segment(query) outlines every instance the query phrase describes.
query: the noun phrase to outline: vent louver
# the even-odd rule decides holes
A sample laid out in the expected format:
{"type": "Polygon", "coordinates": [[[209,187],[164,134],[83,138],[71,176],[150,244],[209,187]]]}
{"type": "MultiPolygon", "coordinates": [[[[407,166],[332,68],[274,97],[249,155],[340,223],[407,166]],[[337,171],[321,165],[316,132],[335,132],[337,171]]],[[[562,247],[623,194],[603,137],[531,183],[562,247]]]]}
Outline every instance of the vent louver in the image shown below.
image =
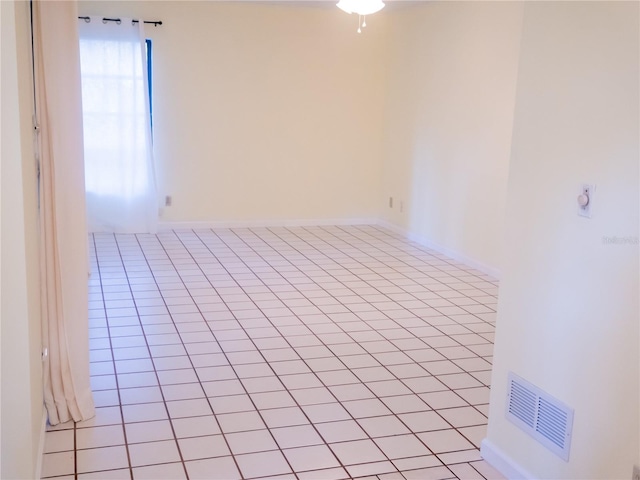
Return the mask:
{"type": "Polygon", "coordinates": [[[510,371],[508,378],[507,418],[512,422],[541,443],[564,460],[568,462],[574,410],[540,389],[510,371]]]}

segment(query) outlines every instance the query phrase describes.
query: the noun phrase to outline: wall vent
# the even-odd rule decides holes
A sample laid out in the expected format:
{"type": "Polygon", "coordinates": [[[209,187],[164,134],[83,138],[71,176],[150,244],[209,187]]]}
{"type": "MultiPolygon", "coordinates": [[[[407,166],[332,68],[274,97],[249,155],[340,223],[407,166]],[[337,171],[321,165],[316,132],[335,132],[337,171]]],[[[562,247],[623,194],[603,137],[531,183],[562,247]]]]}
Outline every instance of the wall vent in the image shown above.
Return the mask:
{"type": "Polygon", "coordinates": [[[519,427],[561,458],[568,462],[569,456],[574,410],[510,371],[508,377],[507,419],[519,427]]]}

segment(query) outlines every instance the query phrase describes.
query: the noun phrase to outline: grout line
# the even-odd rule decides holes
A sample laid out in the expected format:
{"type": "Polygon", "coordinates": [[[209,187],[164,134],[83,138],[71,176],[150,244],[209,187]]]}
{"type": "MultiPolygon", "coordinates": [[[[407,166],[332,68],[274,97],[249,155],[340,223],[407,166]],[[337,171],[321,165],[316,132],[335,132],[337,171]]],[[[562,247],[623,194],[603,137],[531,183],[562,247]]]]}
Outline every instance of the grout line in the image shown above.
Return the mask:
{"type": "MultiPolygon", "coordinates": [[[[133,478],[133,472],[126,434],[125,421],[121,397],[119,387],[119,381],[116,368],[115,359],[113,354],[111,334],[109,324],[109,318],[107,313],[106,302],[102,285],[102,274],[100,268],[100,261],[97,254],[97,246],[95,242],[95,237],[92,235],[91,237],[93,241],[93,249],[95,253],[96,265],[95,265],[101,292],[102,292],[102,301],[104,306],[106,330],[109,344],[109,348],[111,355],[111,361],[113,368],[116,392],[117,392],[119,403],[119,408],[121,421],[120,425],[122,429],[124,443],[129,469],[130,478],[133,478]]],[[[75,477],[77,480],[78,472],[77,463],[76,462],[75,477]]],[[[124,262],[121,269],[125,272],[124,262]]],[[[78,451],[76,445],[76,456],[78,451]]],[[[76,426],[74,423],[74,429],[76,426]]]]}

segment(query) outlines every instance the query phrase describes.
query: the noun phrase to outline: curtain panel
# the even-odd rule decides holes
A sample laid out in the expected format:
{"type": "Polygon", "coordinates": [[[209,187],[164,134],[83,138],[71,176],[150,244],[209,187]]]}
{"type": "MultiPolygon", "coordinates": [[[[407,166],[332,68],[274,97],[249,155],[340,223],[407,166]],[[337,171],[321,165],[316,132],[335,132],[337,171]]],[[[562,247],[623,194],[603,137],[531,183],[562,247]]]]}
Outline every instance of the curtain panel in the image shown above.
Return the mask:
{"type": "Polygon", "coordinates": [[[45,403],[50,424],[54,425],[71,420],[79,421],[91,418],[95,413],[90,383],[88,325],[88,251],[85,200],[81,93],[77,5],[75,1],[33,1],[33,27],[37,122],[40,127],[37,150],[40,167],[40,250],[43,347],[49,350],[43,365],[45,403]]]}

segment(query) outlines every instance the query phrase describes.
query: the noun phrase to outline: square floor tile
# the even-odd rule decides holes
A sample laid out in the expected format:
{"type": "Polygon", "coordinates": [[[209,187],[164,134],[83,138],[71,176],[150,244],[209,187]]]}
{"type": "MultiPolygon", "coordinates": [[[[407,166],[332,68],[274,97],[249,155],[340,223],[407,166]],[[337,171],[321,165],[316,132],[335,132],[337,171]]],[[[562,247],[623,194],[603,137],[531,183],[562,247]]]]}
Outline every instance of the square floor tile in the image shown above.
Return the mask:
{"type": "Polygon", "coordinates": [[[193,417],[174,419],[171,421],[177,438],[184,438],[211,435],[221,433],[218,423],[213,415],[206,416],[193,417]]]}
{"type": "Polygon", "coordinates": [[[205,393],[200,383],[186,383],[188,384],[166,385],[161,387],[164,397],[166,401],[184,400],[188,399],[205,398],[205,393]]]}
{"type": "Polygon", "coordinates": [[[418,412],[430,410],[430,408],[421,398],[414,394],[410,395],[387,397],[382,398],[383,403],[395,414],[418,412]]]}
{"type": "Polygon", "coordinates": [[[396,467],[389,461],[382,461],[378,462],[371,462],[355,465],[347,465],[346,468],[352,478],[358,478],[377,475],[377,479],[384,474],[392,473],[397,471],[396,467]]]}
{"type": "Polygon", "coordinates": [[[466,462],[478,461],[482,460],[479,449],[473,449],[471,450],[463,450],[452,452],[446,453],[442,453],[438,454],[438,457],[441,462],[446,465],[456,464],[466,462]]]}
{"type": "Polygon", "coordinates": [[[329,445],[343,465],[350,465],[366,463],[370,463],[387,460],[382,452],[372,440],[367,439],[365,440],[349,441],[341,443],[333,443],[329,445]]]}
{"type": "MultiPolygon", "coordinates": [[[[129,468],[124,469],[117,469],[105,471],[101,471],[88,473],[80,473],[76,476],[78,480],[131,480],[131,472],[129,468]]],[[[74,478],[73,476],[70,478],[74,478]]]]}
{"type": "Polygon", "coordinates": [[[44,453],[53,453],[74,450],[74,430],[62,430],[60,431],[46,432],[45,438],[44,453]]]}
{"type": "Polygon", "coordinates": [[[186,480],[187,478],[184,465],[181,463],[168,463],[170,464],[157,465],[133,468],[133,480],[186,480]]]}
{"type": "Polygon", "coordinates": [[[221,430],[225,433],[230,433],[254,430],[264,429],[265,425],[260,416],[255,410],[250,412],[244,412],[218,415],[216,417],[220,425],[221,430]]]}
{"type": "Polygon", "coordinates": [[[238,480],[242,477],[236,466],[234,459],[230,456],[199,460],[185,462],[185,466],[190,480],[238,480]]]}
{"type": "Polygon", "coordinates": [[[326,403],[328,404],[309,405],[302,407],[305,413],[314,424],[318,423],[343,420],[349,419],[350,417],[347,411],[338,403],[326,403]]]}
{"type": "Polygon", "coordinates": [[[91,419],[79,422],[76,425],[77,428],[81,428],[101,426],[110,425],[121,424],[122,422],[120,407],[103,407],[95,409],[95,416],[91,419]]]}
{"type": "Polygon", "coordinates": [[[287,463],[283,455],[279,450],[265,452],[240,455],[237,455],[235,458],[244,477],[249,478],[272,476],[291,472],[291,469],[287,463]]]}
{"type": "Polygon", "coordinates": [[[164,403],[147,403],[143,404],[127,405],[122,407],[122,411],[125,423],[142,422],[168,419],[167,411],[164,403]]]}
{"type": "Polygon", "coordinates": [[[459,428],[458,431],[470,441],[474,444],[476,448],[480,448],[481,443],[484,438],[486,438],[487,429],[487,425],[486,424],[482,425],[469,427],[459,428]]]}
{"type": "Polygon", "coordinates": [[[487,422],[487,418],[474,408],[469,406],[470,407],[462,407],[445,409],[441,409],[436,412],[442,417],[453,426],[457,428],[462,427],[485,425],[487,422]]]}
{"type": "Polygon", "coordinates": [[[341,442],[346,441],[363,439],[367,438],[367,436],[363,429],[353,420],[346,420],[344,421],[332,422],[314,425],[327,443],[341,442]]]}
{"type": "Polygon", "coordinates": [[[353,400],[358,400],[372,398],[374,397],[373,393],[361,383],[347,385],[332,386],[330,389],[334,396],[341,402],[353,400]]]}
{"type": "Polygon", "coordinates": [[[373,398],[369,399],[347,401],[343,402],[343,405],[354,418],[362,418],[386,415],[390,415],[391,411],[377,398],[373,398]]]}
{"type": "Polygon", "coordinates": [[[185,400],[166,402],[166,405],[171,419],[210,415],[212,412],[211,407],[206,399],[193,399],[191,400],[185,400]]]}
{"type": "Polygon", "coordinates": [[[451,471],[447,468],[443,466],[435,467],[414,470],[404,471],[403,470],[403,474],[407,480],[437,480],[454,479],[455,477],[451,471]]]}
{"type": "Polygon", "coordinates": [[[442,463],[437,456],[433,455],[421,455],[423,456],[418,456],[394,459],[393,462],[396,467],[399,470],[403,472],[433,467],[442,465],[442,463]]]}
{"type": "Polygon", "coordinates": [[[271,429],[271,432],[275,439],[281,449],[317,445],[324,443],[322,439],[311,425],[302,425],[298,426],[284,427],[271,429]]]}
{"type": "Polygon", "coordinates": [[[366,385],[376,396],[381,397],[402,395],[407,394],[411,394],[412,392],[408,387],[398,380],[390,380],[384,381],[367,382],[366,385]]]}
{"type": "Polygon", "coordinates": [[[402,435],[378,438],[374,439],[375,442],[388,458],[393,460],[401,458],[422,456],[431,455],[431,453],[419,439],[414,435],[410,434],[408,435],[402,435]]]}
{"type": "MultiPolygon", "coordinates": [[[[82,449],[95,448],[122,445],[126,444],[122,425],[112,425],[108,426],[94,427],[79,429],[76,432],[76,449],[82,449]]],[[[58,434],[63,432],[54,432],[58,434]]]]}
{"type": "Polygon", "coordinates": [[[459,396],[454,391],[442,391],[440,392],[435,392],[420,394],[419,396],[433,409],[449,408],[456,407],[467,406],[467,402],[459,396]]]}
{"type": "Polygon", "coordinates": [[[98,448],[77,451],[77,473],[93,472],[123,468],[129,467],[129,461],[127,457],[127,451],[125,446],[114,446],[110,447],[98,448]]]}
{"type": "Polygon", "coordinates": [[[425,412],[411,413],[397,415],[399,418],[413,433],[444,429],[450,428],[450,425],[434,411],[429,411],[425,412]]]}
{"type": "Polygon", "coordinates": [[[158,402],[162,402],[163,399],[160,387],[156,386],[145,387],[125,388],[121,386],[119,390],[121,402],[122,405],[142,404],[158,402]]]}
{"type": "Polygon", "coordinates": [[[476,405],[489,404],[489,393],[490,391],[488,387],[482,386],[482,387],[463,389],[456,390],[457,394],[464,399],[471,405],[476,405]]]}
{"type": "Polygon", "coordinates": [[[213,397],[209,398],[209,402],[215,415],[222,414],[256,410],[253,403],[248,395],[243,394],[241,395],[225,396],[213,397]]]}
{"type": "Polygon", "coordinates": [[[454,451],[471,449],[475,447],[458,432],[452,429],[419,433],[418,436],[427,446],[430,450],[437,454],[454,451]]]}
{"type": "Polygon", "coordinates": [[[227,456],[231,454],[223,436],[221,435],[213,435],[209,436],[205,436],[179,439],[178,442],[184,461],[227,456]]]}
{"type": "Polygon", "coordinates": [[[307,471],[312,470],[326,469],[340,466],[332,451],[325,445],[310,446],[297,448],[284,449],[283,452],[295,472],[307,471]]]}
{"type": "Polygon", "coordinates": [[[128,448],[132,467],[159,464],[180,461],[180,457],[175,440],[162,441],[129,445],[128,448]]]}
{"type": "Polygon", "coordinates": [[[75,454],[73,451],[67,451],[65,452],[43,454],[42,474],[42,478],[72,474],[73,475],[75,471],[75,466],[74,462],[75,454]]]}
{"type": "Polygon", "coordinates": [[[231,450],[234,455],[259,452],[271,450],[275,450],[278,448],[269,431],[265,429],[234,433],[227,433],[225,436],[231,450]]]}
{"type": "Polygon", "coordinates": [[[327,403],[332,403],[336,401],[336,399],[330,390],[325,387],[316,387],[307,389],[293,390],[289,392],[295,399],[300,406],[327,403]]]}
{"type": "Polygon", "coordinates": [[[258,410],[263,410],[277,408],[291,407],[296,405],[295,401],[289,393],[285,391],[277,391],[273,392],[267,392],[251,394],[250,397],[258,410]]]}
{"type": "Polygon", "coordinates": [[[411,432],[397,417],[389,415],[390,416],[384,416],[358,419],[358,422],[368,435],[372,438],[396,435],[407,434],[411,432]]]}
{"type": "Polygon", "coordinates": [[[127,439],[129,444],[150,442],[164,440],[169,440],[174,438],[173,432],[171,428],[171,423],[167,420],[162,420],[160,421],[156,421],[125,424],[127,439]]]}
{"type": "Polygon", "coordinates": [[[287,389],[291,390],[303,388],[319,387],[323,385],[318,378],[314,374],[308,373],[301,374],[285,375],[281,376],[280,379],[287,389]]]}
{"type": "Polygon", "coordinates": [[[346,385],[353,384],[360,384],[360,380],[351,371],[344,369],[337,370],[317,372],[316,374],[320,379],[326,386],[346,385]]]}
{"type": "Polygon", "coordinates": [[[237,395],[244,394],[245,390],[240,380],[234,379],[226,380],[207,382],[202,382],[201,385],[207,397],[213,397],[237,395]]]}
{"type": "Polygon", "coordinates": [[[455,474],[456,478],[463,478],[466,480],[485,480],[485,478],[475,469],[468,463],[460,463],[462,464],[450,465],[447,467],[455,474]]]}
{"type": "Polygon", "coordinates": [[[248,393],[257,393],[275,391],[281,390],[285,390],[284,386],[279,378],[275,376],[269,377],[262,377],[242,379],[242,384],[245,388],[248,393]]]}
{"type": "Polygon", "coordinates": [[[350,478],[349,474],[341,467],[336,467],[336,468],[316,470],[304,472],[297,472],[297,476],[299,480],[345,480],[350,478]]]}
{"type": "Polygon", "coordinates": [[[429,376],[431,377],[425,377],[411,378],[403,379],[403,383],[410,388],[413,392],[418,394],[423,393],[438,391],[448,390],[448,387],[441,382],[435,377],[429,376]]]}

